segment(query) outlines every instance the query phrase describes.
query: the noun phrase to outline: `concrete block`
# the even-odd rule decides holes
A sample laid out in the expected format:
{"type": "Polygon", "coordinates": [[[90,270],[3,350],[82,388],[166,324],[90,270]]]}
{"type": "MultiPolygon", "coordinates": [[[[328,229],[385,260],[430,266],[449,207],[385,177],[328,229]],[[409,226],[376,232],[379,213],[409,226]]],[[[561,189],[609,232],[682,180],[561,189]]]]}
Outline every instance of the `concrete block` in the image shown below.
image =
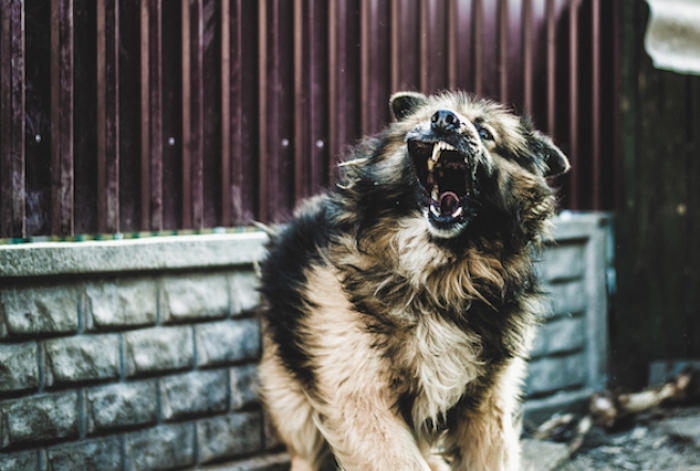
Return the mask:
{"type": "Polygon", "coordinates": [[[579,279],[582,278],[585,272],[585,245],[574,243],[562,243],[559,245],[548,247],[543,256],[543,261],[537,266],[543,279],[550,282],[579,279]]]}
{"type": "Polygon", "coordinates": [[[47,449],[47,462],[51,471],[122,471],[122,449],[120,437],[115,436],[95,440],[81,441],[47,449]]]}
{"type": "Polygon", "coordinates": [[[0,403],[0,413],[2,417],[0,450],[7,447],[52,439],[78,438],[79,430],[78,391],[73,391],[25,397],[0,403]]]}
{"type": "Polygon", "coordinates": [[[238,413],[201,420],[197,424],[200,461],[205,462],[220,459],[233,457],[245,454],[250,454],[262,450],[262,412],[256,412],[238,413]]]}
{"type": "Polygon", "coordinates": [[[229,282],[225,273],[205,274],[190,273],[186,275],[164,277],[162,281],[163,291],[163,320],[169,322],[182,322],[187,320],[221,318],[227,316],[230,311],[230,305],[229,282]]]}
{"type": "Polygon", "coordinates": [[[115,334],[89,336],[85,335],[50,340],[45,342],[45,385],[50,386],[92,380],[118,379],[120,372],[120,353],[119,336],[115,334]]]}
{"type": "Polygon", "coordinates": [[[58,284],[46,286],[17,286],[0,289],[0,336],[27,335],[41,333],[73,333],[78,331],[78,307],[79,289],[77,284],[58,284]]]}
{"type": "Polygon", "coordinates": [[[20,452],[4,455],[0,455],[0,471],[39,471],[39,453],[35,450],[31,451],[20,452]]]}
{"type": "Polygon", "coordinates": [[[197,358],[199,366],[211,366],[256,359],[260,356],[260,325],[257,319],[243,319],[241,320],[230,320],[212,323],[201,324],[196,326],[197,350],[197,358]]]}
{"type": "Polygon", "coordinates": [[[146,278],[129,278],[121,279],[105,280],[88,284],[85,289],[86,299],[86,326],[88,330],[103,330],[118,327],[153,325],[157,319],[157,284],[154,280],[146,278]]]}
{"type": "Polygon", "coordinates": [[[530,354],[532,358],[541,356],[573,351],[583,348],[585,344],[585,323],[583,318],[580,317],[576,318],[563,318],[548,322],[539,326],[537,330],[537,334],[530,354]]]}
{"type": "Polygon", "coordinates": [[[126,374],[130,377],[165,371],[181,370],[193,367],[194,353],[192,328],[188,326],[180,327],[156,327],[124,333],[126,368],[126,374]]]}
{"type": "Polygon", "coordinates": [[[657,430],[681,441],[692,443],[700,451],[700,417],[697,415],[687,417],[683,417],[667,419],[662,421],[658,424],[657,430]]]}
{"type": "Polygon", "coordinates": [[[185,423],[176,425],[163,425],[138,432],[131,433],[126,435],[126,452],[127,458],[126,471],[144,471],[177,469],[195,464],[195,423],[185,423]]]}
{"type": "Polygon", "coordinates": [[[252,271],[241,271],[231,274],[232,313],[235,315],[253,309],[260,303],[260,297],[257,289],[259,286],[259,280],[256,274],[252,271]]]}
{"type": "Polygon", "coordinates": [[[256,390],[258,384],[257,369],[257,365],[247,365],[230,369],[231,387],[231,405],[233,410],[243,409],[259,403],[259,399],[256,390]]]}
{"type": "Polygon", "coordinates": [[[161,381],[161,398],[162,416],[164,420],[175,420],[205,414],[227,411],[229,398],[228,389],[228,376],[226,370],[217,370],[215,371],[197,371],[181,375],[165,377],[161,381]]]}
{"type": "Polygon", "coordinates": [[[540,471],[556,471],[560,466],[568,461],[570,453],[566,444],[535,440],[533,439],[526,439],[521,441],[522,449],[522,456],[523,464],[522,469],[526,470],[530,469],[540,471]]]}
{"type": "Polygon", "coordinates": [[[0,392],[4,392],[28,390],[36,390],[39,385],[38,356],[38,344],[33,342],[13,344],[0,345],[0,392]]]}
{"type": "Polygon", "coordinates": [[[584,354],[578,354],[562,357],[544,358],[530,362],[528,366],[528,372],[526,380],[526,396],[551,392],[566,388],[570,388],[584,385],[586,380],[587,374],[585,358],[584,354]]]}
{"type": "Polygon", "coordinates": [[[288,453],[281,453],[271,454],[218,464],[197,467],[201,471],[288,471],[290,468],[290,459],[288,453]]]}
{"type": "Polygon", "coordinates": [[[118,383],[92,389],[86,390],[86,426],[88,434],[99,433],[115,429],[139,425],[150,425],[156,423],[158,414],[157,405],[158,397],[157,384],[155,380],[125,383],[118,383]]]}
{"type": "Polygon", "coordinates": [[[545,317],[551,317],[572,314],[579,314],[585,312],[587,305],[587,296],[585,284],[583,280],[572,281],[545,285],[543,289],[546,294],[546,298],[544,302],[545,310],[545,317]]]}

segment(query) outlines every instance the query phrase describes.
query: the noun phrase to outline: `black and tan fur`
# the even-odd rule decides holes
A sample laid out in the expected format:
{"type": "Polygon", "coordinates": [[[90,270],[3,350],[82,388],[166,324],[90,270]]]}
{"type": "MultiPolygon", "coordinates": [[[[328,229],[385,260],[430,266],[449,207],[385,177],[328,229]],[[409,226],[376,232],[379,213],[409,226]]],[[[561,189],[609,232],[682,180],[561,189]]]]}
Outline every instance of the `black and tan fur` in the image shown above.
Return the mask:
{"type": "Polygon", "coordinates": [[[335,191],[310,199],[274,240],[262,273],[264,352],[260,371],[263,397],[274,424],[292,456],[292,471],[312,470],[334,465],[346,470],[429,470],[450,465],[454,470],[485,471],[519,471],[518,431],[514,421],[539,294],[531,257],[555,208],[555,197],[545,178],[568,170],[568,161],[549,139],[499,105],[456,92],[427,97],[413,92],[392,96],[391,106],[397,121],[380,134],[361,143],[342,166],[343,174],[335,191]]]}

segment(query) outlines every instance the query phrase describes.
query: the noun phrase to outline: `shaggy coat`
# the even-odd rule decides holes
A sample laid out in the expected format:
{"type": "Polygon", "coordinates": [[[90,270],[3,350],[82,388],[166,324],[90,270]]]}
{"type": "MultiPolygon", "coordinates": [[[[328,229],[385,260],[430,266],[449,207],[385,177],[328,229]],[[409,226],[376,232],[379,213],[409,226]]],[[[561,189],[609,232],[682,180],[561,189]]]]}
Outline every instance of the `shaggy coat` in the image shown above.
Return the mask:
{"type": "Polygon", "coordinates": [[[528,350],[537,314],[539,293],[532,256],[555,209],[555,197],[545,178],[568,170],[566,157],[525,119],[517,118],[500,105],[455,92],[430,97],[415,93],[400,93],[391,98],[391,107],[397,121],[380,134],[361,143],[342,166],[343,174],[335,190],[307,201],[274,239],[262,275],[264,351],[260,369],[261,391],[275,427],[291,454],[293,471],[338,467],[347,470],[426,470],[519,471],[518,429],[515,418],[528,350]]]}

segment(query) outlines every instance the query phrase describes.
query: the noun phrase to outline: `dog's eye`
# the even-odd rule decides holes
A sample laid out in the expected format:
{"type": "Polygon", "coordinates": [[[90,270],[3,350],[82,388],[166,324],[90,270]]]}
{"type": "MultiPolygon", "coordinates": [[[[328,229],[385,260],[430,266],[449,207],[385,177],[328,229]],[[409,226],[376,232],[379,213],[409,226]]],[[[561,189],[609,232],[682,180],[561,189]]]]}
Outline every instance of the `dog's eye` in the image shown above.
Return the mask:
{"type": "Polygon", "coordinates": [[[478,130],[479,137],[483,140],[493,141],[493,137],[491,133],[486,129],[482,127],[479,127],[478,130]]]}

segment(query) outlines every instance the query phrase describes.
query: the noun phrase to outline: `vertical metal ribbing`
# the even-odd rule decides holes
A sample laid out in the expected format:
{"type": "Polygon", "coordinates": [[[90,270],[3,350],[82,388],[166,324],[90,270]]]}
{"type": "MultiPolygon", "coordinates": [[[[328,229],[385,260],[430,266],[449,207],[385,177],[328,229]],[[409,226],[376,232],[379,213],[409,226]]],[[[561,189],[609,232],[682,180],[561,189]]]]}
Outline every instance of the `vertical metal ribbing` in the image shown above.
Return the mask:
{"type": "Polygon", "coordinates": [[[569,197],[569,201],[568,205],[570,209],[579,209],[579,183],[578,179],[579,171],[579,138],[578,134],[579,124],[579,103],[578,99],[579,91],[579,76],[578,63],[579,57],[578,53],[579,41],[578,43],[579,0],[571,0],[569,6],[569,121],[569,151],[568,156],[570,161],[571,167],[569,178],[570,186],[569,197]]]}
{"type": "Polygon", "coordinates": [[[293,12],[294,56],[293,60],[294,74],[294,128],[295,134],[294,145],[295,149],[294,168],[294,189],[296,202],[301,200],[306,194],[308,171],[307,166],[309,156],[305,144],[307,137],[306,115],[305,110],[306,105],[305,86],[306,75],[304,71],[304,0],[293,0],[293,12]]]}
{"type": "Polygon", "coordinates": [[[310,161],[309,166],[309,179],[308,194],[313,194],[327,185],[328,180],[325,171],[328,155],[328,117],[324,104],[327,97],[328,78],[326,74],[327,50],[323,42],[326,37],[326,27],[325,22],[327,7],[327,2],[320,0],[309,0],[306,16],[306,45],[304,50],[308,57],[308,69],[309,79],[307,83],[308,117],[308,136],[307,143],[310,161]]]}
{"type": "Polygon", "coordinates": [[[204,134],[203,59],[203,37],[202,0],[187,0],[182,2],[182,115],[183,140],[182,187],[182,214],[183,228],[202,228],[204,223],[203,180],[204,134]]]}
{"type": "Polygon", "coordinates": [[[419,27],[420,63],[420,75],[419,77],[420,89],[423,93],[427,93],[430,87],[429,85],[430,79],[429,75],[430,71],[430,11],[428,3],[428,0],[420,0],[419,27]]]}
{"type": "Polygon", "coordinates": [[[74,230],[74,181],[73,136],[74,132],[73,107],[74,88],[73,84],[74,64],[74,54],[73,41],[74,33],[73,10],[73,0],[56,0],[51,3],[51,146],[52,162],[51,166],[52,180],[52,235],[72,235],[74,230]]]}
{"type": "Polygon", "coordinates": [[[329,134],[328,151],[329,155],[327,173],[329,185],[334,184],[337,156],[339,153],[339,125],[338,86],[339,48],[340,22],[338,21],[339,9],[338,2],[330,1],[328,7],[328,16],[327,20],[328,28],[328,75],[329,79],[328,94],[329,134]]]}
{"type": "Polygon", "coordinates": [[[372,16],[371,11],[373,0],[361,0],[360,5],[360,81],[361,113],[361,134],[366,135],[370,133],[371,118],[370,111],[370,89],[371,85],[370,80],[370,57],[372,16]]]}
{"type": "Polygon", "coordinates": [[[150,62],[149,40],[150,34],[149,29],[149,0],[141,0],[140,7],[140,61],[141,77],[140,77],[141,141],[141,230],[148,230],[150,227],[151,210],[150,205],[150,84],[150,70],[149,66],[150,62]]]}
{"type": "Polygon", "coordinates": [[[150,146],[149,150],[150,168],[150,203],[151,211],[150,230],[159,231],[163,229],[163,134],[162,111],[162,0],[150,0],[149,9],[149,37],[148,41],[149,53],[149,86],[150,124],[150,146]]]}
{"type": "Polygon", "coordinates": [[[473,85],[475,93],[479,95],[483,93],[483,51],[484,47],[483,42],[483,19],[484,17],[482,0],[474,0],[472,21],[473,27],[473,51],[474,56],[473,63],[473,85]]]}
{"type": "Polygon", "coordinates": [[[193,223],[192,212],[192,128],[191,118],[192,112],[192,72],[191,31],[190,0],[181,0],[181,65],[182,87],[182,190],[182,225],[186,228],[191,228],[193,223]]]}
{"type": "Polygon", "coordinates": [[[261,0],[259,3],[258,16],[258,54],[259,58],[258,67],[258,94],[259,92],[258,101],[259,107],[258,111],[259,161],[259,212],[258,217],[264,223],[269,222],[271,216],[269,208],[269,159],[267,110],[268,104],[267,96],[268,84],[267,68],[268,56],[267,26],[268,18],[268,5],[267,0],[261,0]]]}
{"type": "Polygon", "coordinates": [[[498,42],[499,64],[499,101],[506,103],[509,99],[508,95],[509,67],[508,61],[509,49],[508,32],[509,34],[509,15],[508,0],[499,0],[498,9],[499,7],[498,26],[499,37],[498,42]]]}
{"type": "Polygon", "coordinates": [[[592,0],[591,25],[592,34],[591,38],[592,42],[591,46],[592,54],[592,89],[591,93],[592,99],[592,157],[593,185],[592,191],[593,195],[592,209],[597,210],[601,208],[601,148],[600,135],[601,115],[600,96],[601,98],[600,73],[600,4],[600,0],[592,0]]]}
{"type": "MultiPolygon", "coordinates": [[[[258,201],[257,165],[258,161],[257,147],[259,143],[257,131],[259,123],[257,119],[257,105],[259,96],[258,83],[258,48],[256,35],[258,34],[257,9],[259,4],[245,0],[226,0],[227,8],[222,8],[222,14],[226,16],[230,31],[227,36],[230,44],[222,46],[222,54],[230,53],[230,63],[227,69],[222,63],[222,87],[227,85],[229,96],[227,105],[225,98],[222,107],[222,146],[228,145],[223,158],[228,154],[229,170],[228,176],[222,176],[222,189],[225,199],[228,195],[230,203],[230,225],[247,225],[257,218],[255,212],[258,201]]],[[[226,34],[222,34],[222,41],[226,40],[226,34]]]]}
{"type": "Polygon", "coordinates": [[[119,58],[119,2],[115,0],[98,0],[97,5],[97,177],[98,220],[97,224],[98,232],[119,232],[119,58]]]}
{"type": "Polygon", "coordinates": [[[26,236],[25,211],[25,144],[24,140],[25,124],[25,79],[24,56],[25,52],[24,9],[24,2],[17,2],[9,0],[3,0],[0,4],[0,170],[0,238],[11,237],[22,237],[26,236]]]}
{"type": "Polygon", "coordinates": [[[526,112],[532,113],[533,109],[534,80],[533,73],[533,11],[532,0],[523,0],[522,20],[523,24],[523,36],[522,40],[523,48],[523,107],[526,112]]]}
{"type": "Polygon", "coordinates": [[[401,35],[401,10],[402,0],[391,0],[391,51],[390,55],[391,71],[391,92],[394,93],[400,91],[400,79],[401,71],[400,67],[401,35]]]}
{"type": "Polygon", "coordinates": [[[220,55],[221,65],[221,143],[221,226],[226,227],[232,225],[231,170],[231,47],[231,11],[230,0],[221,0],[221,16],[220,20],[221,32],[221,51],[220,55]]]}
{"type": "Polygon", "coordinates": [[[141,146],[141,174],[142,230],[160,231],[163,227],[163,137],[162,124],[162,0],[141,0],[141,121],[142,125],[141,146]]]}
{"type": "Polygon", "coordinates": [[[459,18],[457,8],[457,0],[448,0],[447,9],[447,66],[447,80],[449,89],[456,90],[458,86],[457,63],[458,60],[457,55],[458,43],[456,39],[459,28],[459,18]]]}
{"type": "Polygon", "coordinates": [[[546,7],[546,71],[547,93],[547,131],[553,138],[555,134],[556,92],[556,23],[555,0],[547,0],[546,7]]]}

